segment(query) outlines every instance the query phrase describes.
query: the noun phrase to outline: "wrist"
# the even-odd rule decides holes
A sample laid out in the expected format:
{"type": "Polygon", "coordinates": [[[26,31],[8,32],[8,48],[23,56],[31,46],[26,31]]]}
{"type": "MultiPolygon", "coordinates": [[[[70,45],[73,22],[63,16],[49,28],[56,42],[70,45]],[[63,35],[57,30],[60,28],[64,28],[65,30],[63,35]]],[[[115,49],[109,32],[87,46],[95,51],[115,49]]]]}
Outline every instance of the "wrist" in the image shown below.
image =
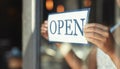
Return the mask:
{"type": "Polygon", "coordinates": [[[63,44],[58,45],[60,53],[64,56],[66,56],[72,49],[71,45],[67,43],[63,43],[63,44]]]}
{"type": "Polygon", "coordinates": [[[59,48],[63,45],[60,43],[55,43],[56,47],[59,48]]]}

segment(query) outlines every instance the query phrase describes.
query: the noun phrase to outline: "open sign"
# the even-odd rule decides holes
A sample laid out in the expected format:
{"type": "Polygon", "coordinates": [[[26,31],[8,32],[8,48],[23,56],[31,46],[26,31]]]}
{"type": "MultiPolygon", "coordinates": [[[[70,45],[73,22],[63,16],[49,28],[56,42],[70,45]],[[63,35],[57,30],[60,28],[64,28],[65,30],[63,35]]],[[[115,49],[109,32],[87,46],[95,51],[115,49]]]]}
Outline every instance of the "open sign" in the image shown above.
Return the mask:
{"type": "Polygon", "coordinates": [[[48,31],[49,41],[56,42],[61,42],[76,43],[82,43],[86,44],[88,43],[85,37],[84,36],[83,28],[84,26],[88,21],[89,9],[82,9],[82,10],[71,12],[60,13],[54,14],[50,14],[48,17],[48,31]]]}

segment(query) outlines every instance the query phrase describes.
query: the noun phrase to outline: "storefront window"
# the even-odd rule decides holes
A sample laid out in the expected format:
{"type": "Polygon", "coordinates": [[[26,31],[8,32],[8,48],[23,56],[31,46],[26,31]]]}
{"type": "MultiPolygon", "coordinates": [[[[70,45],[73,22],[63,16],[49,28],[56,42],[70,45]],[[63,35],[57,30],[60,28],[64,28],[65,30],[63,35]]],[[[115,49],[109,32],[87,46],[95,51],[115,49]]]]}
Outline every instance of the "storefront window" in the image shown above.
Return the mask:
{"type": "MultiPolygon", "coordinates": [[[[66,61],[63,55],[60,51],[60,49],[54,44],[56,43],[53,43],[49,41],[48,41],[42,37],[41,44],[41,50],[40,48],[41,52],[41,68],[44,69],[70,69],[70,67],[66,61]]],[[[45,0],[43,6],[44,4],[44,10],[43,8],[44,12],[43,12],[44,14],[43,15],[44,19],[43,17],[43,23],[45,19],[46,21],[47,19],[49,14],[52,13],[59,13],[63,12],[72,11],[78,10],[84,8],[91,8],[92,2],[91,0],[45,0]]],[[[86,60],[90,50],[91,50],[91,46],[83,46],[80,44],[74,44],[68,43],[70,44],[66,44],[65,43],[66,47],[65,49],[67,50],[71,44],[72,48],[77,56],[85,62],[86,62],[86,60]]],[[[64,45],[64,43],[62,43],[63,45],[64,45]]]]}
{"type": "MultiPolygon", "coordinates": [[[[67,53],[71,52],[72,54],[70,57],[70,54],[64,55],[65,53],[62,49],[62,53],[59,44],[56,44],[57,42],[52,43],[54,42],[47,41],[49,40],[43,37],[45,36],[41,35],[41,44],[40,48],[41,60],[41,68],[44,69],[72,69],[72,65],[77,64],[75,63],[79,64],[80,67],[79,68],[83,67],[83,69],[87,69],[85,68],[89,67],[93,69],[92,67],[104,69],[101,67],[103,67],[102,64],[106,64],[104,65],[107,66],[106,61],[108,64],[108,66],[115,68],[114,61],[111,60],[110,57],[106,56],[106,55],[105,51],[101,50],[101,48],[99,48],[93,44],[89,45],[89,46],[81,44],[64,43],[60,43],[60,45],[62,45],[64,50],[68,52],[67,53]],[[102,63],[101,59],[102,61],[105,57],[107,59],[102,63]],[[76,59],[75,62],[71,62],[69,61],[74,61],[75,58],[76,59]],[[102,58],[101,56],[102,53],[102,58]],[[72,57],[73,59],[70,58],[72,57]],[[72,49],[72,52],[71,51],[72,49]],[[96,67],[97,66],[99,67],[96,67]]],[[[105,0],[107,1],[101,0],[44,0],[43,3],[43,19],[41,25],[41,27],[43,23],[44,25],[44,21],[48,19],[48,15],[52,13],[59,13],[63,12],[70,11],[78,10],[84,8],[90,8],[90,11],[88,24],[91,23],[95,23],[103,25],[110,27],[110,30],[116,26],[115,14],[115,10],[113,10],[115,6],[115,4],[114,0],[105,0]]],[[[119,37],[117,36],[119,31],[115,30],[113,30],[112,34],[114,33],[113,37],[117,38],[119,38],[114,40],[118,43],[116,44],[119,45],[120,43],[119,37]]],[[[115,49],[117,52],[118,54],[118,50],[115,49]]],[[[114,47],[118,49],[116,46],[114,47]]]]}
{"type": "MultiPolygon", "coordinates": [[[[38,69],[40,65],[41,69],[78,69],[82,68],[84,69],[88,68],[93,69],[100,68],[98,69],[109,68],[107,69],[111,68],[116,69],[116,63],[112,60],[110,59],[112,58],[110,54],[106,52],[110,51],[109,50],[109,47],[111,47],[110,50],[115,51],[119,54],[120,45],[119,38],[119,20],[116,16],[115,4],[115,1],[113,0],[36,0],[34,1],[24,0],[24,4],[26,8],[27,5],[27,9],[25,8],[22,9],[27,10],[22,12],[24,12],[23,19],[23,55],[25,59],[24,60],[23,67],[27,67],[28,69],[32,68],[33,69],[38,69]],[[88,28],[91,30],[86,29],[88,30],[87,33],[89,33],[92,31],[91,35],[87,35],[92,39],[87,39],[88,41],[92,41],[91,42],[85,45],[81,43],[70,43],[62,42],[64,43],[56,42],[52,42],[48,40],[48,25],[46,20],[48,20],[48,16],[51,14],[58,14],[71,11],[75,11],[84,8],[90,8],[90,11],[88,20],[88,24],[93,26],[88,28]],[[117,47],[113,45],[114,43],[113,39],[111,38],[112,36],[112,34],[115,39],[115,42],[117,42],[117,47]],[[92,40],[93,37],[96,40],[92,40]],[[109,38],[106,40],[107,36],[109,38]],[[117,23],[116,18],[118,21],[117,23]],[[40,3],[40,8],[39,6],[40,3]],[[40,18],[39,16],[40,14],[40,18]],[[110,31],[109,29],[110,27],[110,31]],[[97,32],[96,30],[97,28],[97,32]],[[109,37],[108,35],[109,33],[109,37]]],[[[56,27],[54,27],[49,28],[52,29],[56,27]]],[[[69,28],[70,30],[70,25],[69,28]]]]}

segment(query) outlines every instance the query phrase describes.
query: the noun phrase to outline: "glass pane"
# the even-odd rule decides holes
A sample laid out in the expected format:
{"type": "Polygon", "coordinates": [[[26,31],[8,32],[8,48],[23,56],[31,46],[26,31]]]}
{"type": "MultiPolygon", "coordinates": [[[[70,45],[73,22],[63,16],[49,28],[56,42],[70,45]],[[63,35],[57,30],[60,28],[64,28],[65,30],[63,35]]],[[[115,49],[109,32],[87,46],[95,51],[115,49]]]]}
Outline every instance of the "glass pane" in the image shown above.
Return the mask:
{"type": "MultiPolygon", "coordinates": [[[[64,58],[59,49],[54,43],[50,43],[50,42],[43,38],[42,37],[41,44],[42,42],[41,47],[41,54],[42,52],[41,59],[41,65],[42,69],[70,69],[70,67],[64,58]]],[[[82,8],[87,8],[91,7],[92,1],[90,0],[44,0],[44,7],[43,12],[44,10],[43,15],[43,21],[46,20],[47,20],[48,16],[48,14],[53,13],[58,13],[67,11],[71,11],[78,10],[82,8]]],[[[77,56],[85,62],[87,58],[89,52],[91,48],[91,46],[83,46],[79,44],[69,44],[67,46],[68,48],[65,49],[68,49],[69,48],[69,45],[72,45],[72,48],[77,56]]]]}
{"type": "MultiPolygon", "coordinates": [[[[108,63],[108,67],[109,66],[113,68],[113,69],[117,66],[113,65],[115,64],[111,59],[111,57],[108,57],[105,51],[97,46],[96,46],[93,44],[87,45],[79,44],[67,43],[63,43],[51,42],[47,40],[47,39],[43,37],[47,35],[46,34],[42,34],[41,45],[41,49],[40,47],[41,53],[41,68],[44,69],[70,69],[75,68],[75,69],[83,67],[83,69],[89,68],[93,69],[98,68],[104,69],[101,67],[106,67],[107,65],[107,64],[104,63],[108,63]],[[104,66],[101,65],[105,64],[104,66]]],[[[44,21],[48,19],[48,15],[52,13],[58,13],[70,11],[74,11],[85,8],[90,8],[89,21],[88,23],[98,23],[102,25],[102,28],[99,31],[104,28],[103,24],[106,27],[109,26],[111,30],[116,24],[115,21],[115,12],[114,8],[115,4],[114,5],[115,1],[113,0],[44,0],[43,7],[43,23],[41,23],[41,26],[44,26],[42,25],[48,22],[44,21]],[[113,8],[110,8],[111,7],[113,8]]],[[[43,27],[41,32],[47,31],[46,30],[47,28],[43,30],[42,31],[43,27]]],[[[103,39],[105,38],[103,37],[102,37],[103,39]]],[[[112,33],[114,34],[113,31],[112,33]]],[[[102,40],[101,37],[100,39],[102,40]]],[[[96,42],[95,40],[94,42],[96,42]]],[[[98,44],[100,44],[99,42],[98,44]]],[[[46,28],[46,25],[45,26],[46,28]]],[[[115,36],[116,38],[116,35],[115,36]]]]}

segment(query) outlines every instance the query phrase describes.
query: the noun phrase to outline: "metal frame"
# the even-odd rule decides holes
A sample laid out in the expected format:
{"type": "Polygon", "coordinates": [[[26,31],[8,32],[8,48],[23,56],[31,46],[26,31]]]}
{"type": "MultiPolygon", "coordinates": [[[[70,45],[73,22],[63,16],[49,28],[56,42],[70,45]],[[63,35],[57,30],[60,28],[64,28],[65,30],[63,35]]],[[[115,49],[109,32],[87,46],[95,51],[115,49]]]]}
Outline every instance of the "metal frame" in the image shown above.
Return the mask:
{"type": "Polygon", "coordinates": [[[40,23],[42,20],[42,7],[43,1],[41,0],[23,0],[23,8],[22,21],[23,25],[22,23],[22,39],[23,55],[23,69],[40,69],[40,23]]]}

